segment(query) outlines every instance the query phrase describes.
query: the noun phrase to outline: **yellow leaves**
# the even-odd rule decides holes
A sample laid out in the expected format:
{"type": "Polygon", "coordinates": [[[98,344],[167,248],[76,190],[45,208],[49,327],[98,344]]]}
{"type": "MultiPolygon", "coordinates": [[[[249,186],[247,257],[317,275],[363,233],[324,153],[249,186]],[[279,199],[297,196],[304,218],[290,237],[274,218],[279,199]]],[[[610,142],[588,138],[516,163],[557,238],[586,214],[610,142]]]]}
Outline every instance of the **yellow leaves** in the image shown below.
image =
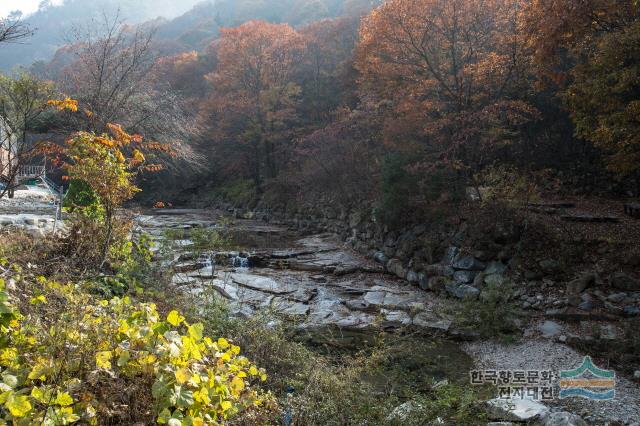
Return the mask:
{"type": "Polygon", "coordinates": [[[211,402],[208,391],[206,388],[204,388],[194,392],[194,400],[199,403],[206,405],[209,405],[211,402]]]}
{"type": "Polygon", "coordinates": [[[106,369],[111,369],[112,366],[110,362],[113,357],[113,355],[111,351],[101,351],[96,353],[95,358],[96,362],[96,366],[99,368],[106,369]]]}
{"type": "Polygon", "coordinates": [[[243,379],[237,376],[232,379],[231,384],[231,389],[233,393],[237,395],[238,394],[244,390],[245,386],[243,379]]]}
{"type": "Polygon", "coordinates": [[[168,322],[172,325],[177,327],[178,326],[183,322],[184,322],[185,318],[178,313],[177,311],[173,310],[168,314],[167,318],[167,322],[168,322]]]}
{"type": "Polygon", "coordinates": [[[30,304],[33,305],[42,304],[46,304],[47,302],[47,300],[45,296],[44,295],[40,295],[30,299],[30,304]]]}
{"type": "Polygon", "coordinates": [[[221,349],[223,350],[229,347],[230,345],[226,339],[221,337],[217,340],[217,346],[221,349]]]}
{"type": "Polygon", "coordinates": [[[131,160],[130,161],[132,166],[136,166],[145,162],[146,160],[145,156],[144,155],[140,150],[136,149],[134,149],[131,160]]]}
{"type": "Polygon", "coordinates": [[[0,364],[7,367],[11,367],[18,359],[18,351],[14,348],[5,348],[0,351],[0,364]]]}
{"type": "Polygon", "coordinates": [[[64,407],[72,405],[74,402],[73,398],[67,393],[62,393],[58,392],[58,393],[55,400],[54,399],[54,404],[59,405],[64,407]]]}
{"type": "MultiPolygon", "coordinates": [[[[43,282],[41,286],[63,296],[72,306],[64,310],[59,320],[55,319],[45,327],[29,329],[33,334],[23,336],[27,328],[19,328],[9,336],[20,336],[20,349],[10,347],[0,350],[3,374],[0,379],[0,424],[5,420],[22,419],[25,425],[55,419],[54,424],[70,424],[80,420],[92,424],[99,424],[101,420],[89,403],[105,404],[94,390],[98,386],[106,386],[132,379],[142,386],[153,382],[151,392],[154,399],[154,407],[162,407],[162,413],[158,414],[157,422],[165,424],[200,425],[218,423],[234,415],[241,408],[259,405],[258,392],[250,387],[250,382],[261,376],[261,371],[240,354],[240,348],[221,337],[214,341],[204,335],[204,324],[188,324],[178,311],[171,311],[164,322],[153,304],[137,304],[134,300],[114,298],[108,301],[98,301],[75,294],[77,287],[43,282]],[[65,361],[58,363],[48,354],[51,347],[65,349],[65,361]],[[96,373],[83,370],[91,357],[95,357],[96,373]],[[33,345],[24,346],[28,338],[34,338],[33,345]],[[87,385],[85,378],[98,381],[87,385]]],[[[56,309],[52,302],[46,309],[56,309]]],[[[9,346],[16,343],[9,337],[9,346]]],[[[45,292],[44,296],[52,300],[50,294],[45,292]]]]}
{"type": "Polygon", "coordinates": [[[31,391],[31,397],[40,403],[43,404],[49,405],[52,398],[51,390],[44,386],[42,387],[33,387],[31,391]]]}
{"type": "Polygon", "coordinates": [[[196,341],[200,341],[202,339],[203,335],[204,326],[200,323],[195,323],[197,324],[190,325],[188,328],[188,335],[193,339],[196,341]]]}
{"type": "Polygon", "coordinates": [[[32,406],[29,401],[29,397],[23,395],[17,396],[11,394],[5,403],[5,407],[9,410],[12,416],[19,418],[25,417],[32,409],[32,406]]]}
{"type": "Polygon", "coordinates": [[[51,360],[40,356],[28,375],[28,380],[42,380],[42,381],[46,380],[47,376],[53,372],[53,368],[51,360]]]}
{"type": "Polygon", "coordinates": [[[175,373],[175,377],[178,384],[183,384],[189,381],[190,381],[192,376],[190,371],[186,368],[182,368],[178,369],[175,373]]]}
{"type": "Polygon", "coordinates": [[[68,110],[74,112],[78,112],[78,101],[68,97],[62,100],[49,100],[47,103],[48,105],[56,107],[60,111],[68,110]]]}

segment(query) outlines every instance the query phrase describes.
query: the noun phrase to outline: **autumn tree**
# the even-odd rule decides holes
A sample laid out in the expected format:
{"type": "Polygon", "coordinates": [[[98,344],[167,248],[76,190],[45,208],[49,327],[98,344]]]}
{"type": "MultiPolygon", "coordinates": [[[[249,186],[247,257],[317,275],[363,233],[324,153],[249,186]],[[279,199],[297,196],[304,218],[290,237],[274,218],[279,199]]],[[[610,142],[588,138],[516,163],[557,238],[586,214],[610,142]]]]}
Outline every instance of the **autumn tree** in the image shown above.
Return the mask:
{"type": "Polygon", "coordinates": [[[515,140],[523,125],[536,117],[536,111],[525,100],[529,88],[527,77],[527,61],[517,23],[522,2],[502,0],[389,0],[363,20],[360,32],[361,40],[356,53],[356,66],[361,74],[361,89],[365,95],[392,102],[393,108],[385,124],[385,140],[399,151],[414,154],[421,151],[423,169],[445,163],[466,180],[492,160],[489,152],[515,140]]]}
{"type": "Polygon", "coordinates": [[[578,64],[571,72],[572,82],[565,94],[566,101],[575,123],[577,135],[591,141],[605,152],[607,166],[620,178],[634,178],[636,182],[636,192],[640,194],[640,83],[637,77],[640,73],[640,20],[620,31],[607,34],[599,38],[583,63],[578,64]]]}
{"type": "Polygon", "coordinates": [[[144,147],[155,149],[159,145],[154,143],[145,143],[140,135],[131,135],[124,131],[120,125],[108,124],[109,133],[98,134],[91,132],[82,131],[75,134],[68,140],[64,155],[68,159],[64,166],[69,178],[78,181],[83,182],[90,187],[104,211],[104,232],[101,259],[101,268],[106,262],[113,235],[115,218],[118,209],[125,202],[131,199],[140,190],[135,183],[135,178],[143,169],[156,170],[160,166],[151,164],[145,165],[146,159],[143,153],[144,147]]]}
{"type": "Polygon", "coordinates": [[[588,48],[593,45],[593,38],[599,35],[614,32],[624,28],[636,20],[640,11],[638,2],[634,0],[593,0],[585,1],[563,0],[534,0],[527,3],[521,14],[523,28],[526,32],[528,43],[539,66],[550,72],[558,72],[558,62],[566,57],[570,50],[588,48]]]}
{"type": "Polygon", "coordinates": [[[639,39],[640,5],[637,1],[621,0],[595,0],[578,2],[566,0],[537,0],[531,2],[524,11],[522,22],[527,35],[528,43],[541,75],[561,94],[575,126],[576,136],[590,142],[605,155],[605,164],[620,178],[635,178],[638,192],[639,176],[640,142],[637,138],[638,86],[634,76],[638,73],[637,63],[640,59],[637,44],[639,39]]]}
{"type": "Polygon", "coordinates": [[[286,143],[291,137],[293,125],[297,118],[297,107],[301,89],[293,79],[294,71],[300,60],[304,47],[304,40],[294,29],[285,24],[271,24],[259,21],[251,21],[236,28],[223,29],[216,47],[217,67],[208,77],[214,88],[214,93],[204,110],[213,115],[217,118],[217,140],[232,140],[242,145],[256,187],[260,189],[264,178],[276,177],[286,150],[286,143]]]}
{"type": "Polygon", "coordinates": [[[358,37],[358,20],[351,18],[336,18],[318,21],[301,28],[300,32],[305,39],[306,45],[302,65],[299,69],[297,79],[300,83],[304,101],[301,106],[303,114],[315,123],[325,123],[330,121],[332,112],[342,104],[354,103],[356,88],[352,56],[358,37]]]}
{"type": "Polygon", "coordinates": [[[40,152],[40,143],[29,141],[28,134],[34,128],[47,109],[49,100],[54,95],[54,88],[52,82],[43,82],[22,71],[11,77],[0,75],[0,176],[4,184],[0,192],[0,198],[9,193],[10,197],[17,184],[16,178],[21,168],[40,152]]]}

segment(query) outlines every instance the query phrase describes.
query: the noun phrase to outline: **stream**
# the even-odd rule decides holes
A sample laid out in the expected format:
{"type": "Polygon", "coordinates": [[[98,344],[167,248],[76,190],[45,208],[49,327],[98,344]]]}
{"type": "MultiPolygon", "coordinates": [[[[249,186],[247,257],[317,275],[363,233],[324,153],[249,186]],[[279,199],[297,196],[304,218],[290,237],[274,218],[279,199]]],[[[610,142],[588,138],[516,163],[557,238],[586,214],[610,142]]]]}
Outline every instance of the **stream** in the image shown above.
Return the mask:
{"type": "Polygon", "coordinates": [[[441,380],[466,383],[474,361],[454,342],[444,337],[452,323],[436,313],[437,306],[429,294],[385,273],[380,265],[367,260],[343,245],[334,235],[327,234],[302,236],[280,225],[241,219],[229,222],[221,212],[207,210],[174,209],[145,211],[136,217],[136,233],[150,235],[165,250],[156,256],[163,265],[175,271],[171,284],[198,297],[205,289],[213,289],[219,297],[227,301],[233,314],[241,317],[254,315],[261,310],[269,310],[292,321],[298,329],[297,339],[320,352],[327,349],[352,353],[373,346],[377,339],[394,339],[390,371],[398,365],[418,376],[417,386],[427,386],[441,380]],[[227,234],[231,240],[232,250],[209,251],[200,248],[203,239],[215,238],[215,231],[227,234]]]}

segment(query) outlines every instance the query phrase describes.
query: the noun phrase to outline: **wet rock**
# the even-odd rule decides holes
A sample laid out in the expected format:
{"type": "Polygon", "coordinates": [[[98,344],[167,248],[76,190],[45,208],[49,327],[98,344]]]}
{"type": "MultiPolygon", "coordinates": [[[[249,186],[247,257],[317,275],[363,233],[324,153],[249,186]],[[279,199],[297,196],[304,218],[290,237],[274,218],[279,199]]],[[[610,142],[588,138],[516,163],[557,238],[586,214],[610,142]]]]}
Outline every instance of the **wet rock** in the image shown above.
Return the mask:
{"type": "Polygon", "coordinates": [[[640,291],[640,281],[634,278],[627,274],[620,272],[611,275],[611,285],[615,288],[619,290],[626,291],[640,291]]]}
{"type": "Polygon", "coordinates": [[[585,274],[580,277],[572,281],[567,284],[567,294],[580,294],[585,290],[591,287],[595,284],[596,280],[596,276],[593,274],[585,274]]]}
{"type": "Polygon", "coordinates": [[[614,293],[616,294],[609,295],[607,298],[607,300],[613,303],[619,303],[621,302],[627,298],[627,293],[614,293]]]}
{"type": "Polygon", "coordinates": [[[623,312],[625,315],[632,316],[636,316],[640,315],[640,307],[634,306],[627,306],[623,308],[623,312]]]}
{"type": "Polygon", "coordinates": [[[390,260],[389,261],[386,266],[387,270],[392,274],[393,274],[402,279],[405,279],[406,277],[407,272],[403,265],[402,261],[399,259],[395,258],[390,260]]]}
{"type": "Polygon", "coordinates": [[[580,416],[567,412],[556,412],[554,413],[549,413],[533,424],[533,426],[589,426],[580,416]]]}
{"type": "Polygon", "coordinates": [[[273,294],[290,294],[294,292],[294,290],[282,288],[279,283],[270,278],[249,274],[232,274],[231,278],[233,282],[244,287],[263,292],[273,294]]]}
{"type": "Polygon", "coordinates": [[[405,327],[411,325],[412,320],[408,313],[404,311],[391,311],[384,309],[380,311],[384,316],[385,320],[382,325],[386,328],[396,328],[405,327]]]}
{"type": "Polygon", "coordinates": [[[454,273],[454,281],[461,283],[468,284],[469,284],[473,283],[475,278],[477,274],[477,271],[476,271],[459,270],[454,273]]]}
{"type": "Polygon", "coordinates": [[[475,271],[479,271],[485,269],[485,264],[474,257],[470,255],[462,256],[457,256],[452,265],[454,269],[460,270],[475,271]]]}
{"type": "Polygon", "coordinates": [[[362,300],[356,299],[358,300],[348,300],[344,302],[345,306],[352,310],[359,311],[363,311],[368,312],[373,311],[373,312],[377,311],[376,307],[362,300]]]}
{"type": "Polygon", "coordinates": [[[410,270],[407,272],[406,279],[407,281],[411,283],[418,283],[419,281],[419,274],[412,270],[410,270]]]}
{"type": "Polygon", "coordinates": [[[584,301],[578,305],[578,308],[584,311],[589,311],[593,310],[594,306],[592,301],[584,301]]]}
{"type": "Polygon", "coordinates": [[[452,283],[445,286],[448,293],[455,297],[459,299],[476,299],[480,296],[480,291],[476,288],[466,284],[460,284],[452,283]]]}
{"type": "Polygon", "coordinates": [[[550,413],[549,409],[544,405],[538,402],[528,399],[494,399],[487,402],[487,413],[490,419],[495,420],[499,420],[521,422],[527,422],[542,419],[550,413]]]}
{"type": "Polygon", "coordinates": [[[180,273],[173,276],[171,281],[173,285],[178,286],[185,286],[195,284],[199,281],[194,277],[192,277],[182,273],[180,273]]]}
{"type": "Polygon", "coordinates": [[[582,300],[580,297],[580,296],[574,294],[567,297],[567,303],[571,306],[575,307],[579,306],[582,302],[582,300]]]}
{"type": "Polygon", "coordinates": [[[420,289],[425,290],[429,290],[429,279],[426,274],[422,273],[418,273],[418,285],[420,289]]]}
{"type": "Polygon", "coordinates": [[[448,266],[452,265],[459,253],[459,249],[456,247],[452,246],[446,249],[445,255],[442,261],[442,264],[448,266]]]}
{"type": "Polygon", "coordinates": [[[376,252],[374,256],[374,260],[378,263],[384,266],[385,265],[386,265],[389,260],[387,256],[386,256],[384,252],[378,251],[380,252],[376,252]]]}
{"type": "Polygon", "coordinates": [[[272,305],[273,309],[278,312],[286,315],[295,316],[306,316],[309,312],[310,308],[308,304],[298,302],[294,302],[284,299],[278,298],[274,298],[272,305]]]}
{"type": "Polygon", "coordinates": [[[452,321],[438,318],[435,314],[431,312],[426,311],[417,314],[413,319],[413,324],[418,327],[426,329],[434,329],[432,330],[447,332],[450,328],[452,324],[452,321]]]}

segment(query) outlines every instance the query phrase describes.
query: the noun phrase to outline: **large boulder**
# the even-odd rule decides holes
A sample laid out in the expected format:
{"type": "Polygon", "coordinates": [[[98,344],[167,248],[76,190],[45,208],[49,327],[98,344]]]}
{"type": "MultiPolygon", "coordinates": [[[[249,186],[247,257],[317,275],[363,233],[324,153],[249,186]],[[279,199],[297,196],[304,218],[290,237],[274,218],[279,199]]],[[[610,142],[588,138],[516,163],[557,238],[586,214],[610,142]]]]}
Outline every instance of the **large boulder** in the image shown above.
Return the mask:
{"type": "Polygon", "coordinates": [[[476,271],[459,270],[454,273],[454,281],[465,284],[469,284],[473,283],[475,278],[478,273],[477,271],[476,271]]]}
{"type": "Polygon", "coordinates": [[[596,285],[600,280],[597,274],[593,273],[586,273],[575,279],[567,284],[567,294],[579,294],[583,292],[583,291],[596,285]]]}
{"type": "Polygon", "coordinates": [[[452,246],[448,248],[447,249],[443,258],[442,263],[443,264],[448,266],[452,264],[458,255],[460,250],[456,247],[452,246]]]}
{"type": "Polygon", "coordinates": [[[498,420],[518,422],[530,422],[542,419],[551,412],[545,405],[530,399],[505,399],[497,398],[487,401],[487,414],[491,420],[498,420]]]}
{"type": "Polygon", "coordinates": [[[387,267],[386,265],[387,271],[388,271],[392,274],[393,274],[402,279],[405,279],[407,274],[407,270],[405,269],[401,260],[396,258],[393,258],[387,262],[387,267]]]}
{"type": "Polygon", "coordinates": [[[477,299],[480,294],[480,290],[470,285],[464,284],[451,283],[446,285],[446,289],[448,293],[455,297],[459,299],[477,299]]]}
{"type": "Polygon", "coordinates": [[[379,251],[374,254],[374,261],[375,261],[380,264],[385,265],[386,265],[389,260],[387,256],[386,256],[384,252],[379,251]]]}

